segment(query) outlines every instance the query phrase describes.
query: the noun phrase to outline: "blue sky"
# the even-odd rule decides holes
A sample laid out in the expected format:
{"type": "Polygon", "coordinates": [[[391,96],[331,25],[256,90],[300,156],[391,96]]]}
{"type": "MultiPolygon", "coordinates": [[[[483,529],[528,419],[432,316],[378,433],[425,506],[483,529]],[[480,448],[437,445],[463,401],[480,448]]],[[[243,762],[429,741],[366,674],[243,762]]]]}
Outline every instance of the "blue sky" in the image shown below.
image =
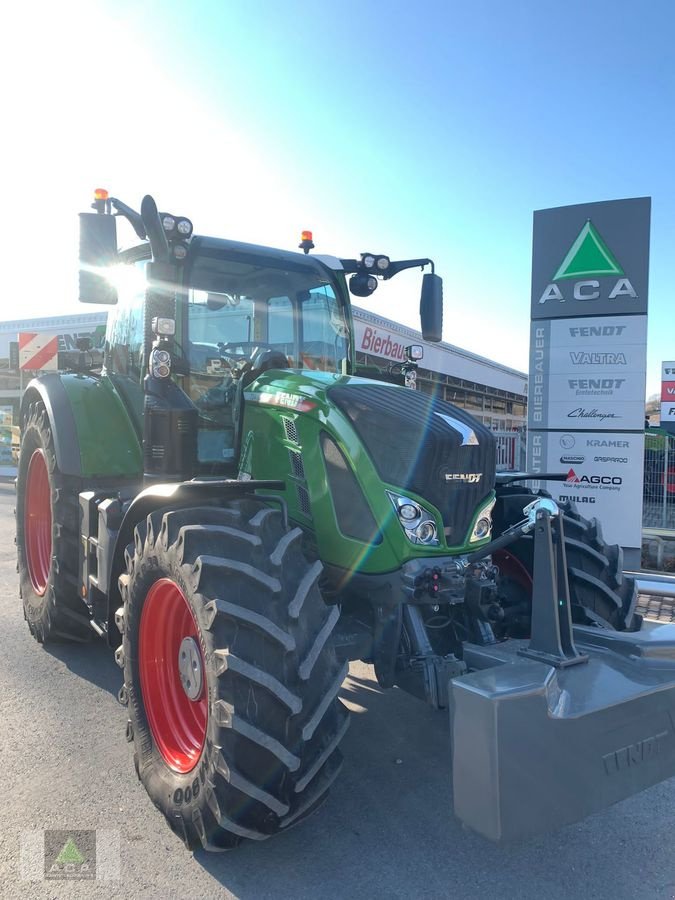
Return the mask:
{"type": "MultiPolygon", "coordinates": [[[[76,213],[87,208],[93,187],[103,186],[135,207],[144,193],[153,192],[162,207],[193,218],[197,231],[293,248],[303,227],[313,229],[318,252],[347,256],[367,250],[397,257],[431,256],[445,281],[445,339],[525,371],[527,366],[532,210],[566,204],[644,195],[653,197],[652,222],[648,394],[657,390],[661,360],[675,358],[675,330],[671,325],[671,266],[675,237],[673,3],[581,2],[390,2],[141,2],[64,0],[59,6],[43,3],[9,12],[2,66],[3,84],[12,86],[6,110],[14,125],[6,156],[5,216],[0,221],[0,240],[16,249],[6,283],[2,317],[82,310],[76,300],[76,213]]],[[[383,286],[362,306],[417,326],[419,274],[410,272],[383,286]]]]}

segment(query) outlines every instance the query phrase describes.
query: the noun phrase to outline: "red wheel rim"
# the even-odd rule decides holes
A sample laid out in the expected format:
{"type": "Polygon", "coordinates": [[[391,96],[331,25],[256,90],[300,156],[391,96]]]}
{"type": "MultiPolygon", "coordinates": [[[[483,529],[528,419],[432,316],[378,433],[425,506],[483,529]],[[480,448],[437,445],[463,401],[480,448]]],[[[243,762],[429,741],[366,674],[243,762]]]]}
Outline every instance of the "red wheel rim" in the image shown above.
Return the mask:
{"type": "Polygon", "coordinates": [[[509,579],[524,590],[528,596],[531,596],[533,587],[533,580],[531,574],[520,560],[505,550],[500,550],[492,555],[493,562],[497,565],[500,571],[500,575],[509,579]]]}
{"type": "Polygon", "coordinates": [[[24,505],[24,532],[28,573],[36,595],[43,596],[46,590],[51,566],[52,546],[52,522],[51,493],[45,456],[41,449],[36,449],[31,456],[28,467],[24,505]]]}
{"type": "Polygon", "coordinates": [[[150,728],[156,745],[169,768],[180,773],[187,773],[195,767],[201,755],[205,742],[207,722],[207,706],[204,662],[194,615],[181,589],[171,579],[163,578],[153,584],[146,597],[141,617],[139,633],[139,667],[141,691],[150,728]],[[201,691],[195,699],[190,699],[182,684],[179,668],[179,652],[184,638],[192,638],[197,646],[201,663],[201,691]]]}

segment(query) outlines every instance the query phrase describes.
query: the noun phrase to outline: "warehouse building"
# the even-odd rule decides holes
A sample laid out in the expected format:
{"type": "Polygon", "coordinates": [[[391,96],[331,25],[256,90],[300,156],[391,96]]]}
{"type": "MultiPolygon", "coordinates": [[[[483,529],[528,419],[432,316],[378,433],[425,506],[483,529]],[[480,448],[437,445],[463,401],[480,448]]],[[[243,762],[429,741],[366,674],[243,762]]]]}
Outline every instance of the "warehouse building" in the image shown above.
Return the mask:
{"type": "MultiPolygon", "coordinates": [[[[527,375],[447,343],[424,343],[419,332],[388,319],[354,307],[356,360],[358,364],[386,369],[404,361],[406,347],[412,344],[422,344],[425,353],[419,365],[417,381],[418,389],[438,396],[469,411],[497,432],[521,432],[525,430],[527,375]]],[[[17,370],[17,361],[10,359],[12,343],[17,341],[18,333],[58,334],[58,350],[75,350],[78,338],[91,337],[96,341],[105,327],[107,313],[99,311],[92,313],[14,320],[0,323],[0,424],[16,424],[21,390],[30,373],[23,375],[17,370]]]]}

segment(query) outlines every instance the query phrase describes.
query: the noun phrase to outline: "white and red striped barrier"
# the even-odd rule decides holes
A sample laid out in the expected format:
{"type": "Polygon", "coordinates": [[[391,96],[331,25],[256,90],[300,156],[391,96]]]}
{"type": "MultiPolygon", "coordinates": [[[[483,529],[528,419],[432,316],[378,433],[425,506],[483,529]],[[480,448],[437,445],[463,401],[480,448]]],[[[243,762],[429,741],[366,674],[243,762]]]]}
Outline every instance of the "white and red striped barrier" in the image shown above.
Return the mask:
{"type": "Polygon", "coordinates": [[[39,370],[58,371],[58,335],[45,333],[22,332],[18,333],[19,350],[19,368],[22,370],[35,371],[39,370]]]}

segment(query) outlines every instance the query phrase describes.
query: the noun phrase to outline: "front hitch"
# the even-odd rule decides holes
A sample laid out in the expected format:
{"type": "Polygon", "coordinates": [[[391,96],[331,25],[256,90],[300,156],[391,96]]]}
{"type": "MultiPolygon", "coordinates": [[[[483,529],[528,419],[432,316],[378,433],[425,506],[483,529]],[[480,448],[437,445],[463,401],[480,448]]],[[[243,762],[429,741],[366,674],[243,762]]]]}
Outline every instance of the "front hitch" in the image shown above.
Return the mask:
{"type": "Polygon", "coordinates": [[[535,555],[531,641],[510,640],[498,645],[464,644],[464,660],[472,672],[450,680],[450,709],[453,756],[454,805],[457,816],[472,829],[495,841],[521,839],[576,821],[675,775],[675,625],[651,626],[636,634],[571,625],[561,516],[554,520],[541,508],[535,513],[535,555]]]}

